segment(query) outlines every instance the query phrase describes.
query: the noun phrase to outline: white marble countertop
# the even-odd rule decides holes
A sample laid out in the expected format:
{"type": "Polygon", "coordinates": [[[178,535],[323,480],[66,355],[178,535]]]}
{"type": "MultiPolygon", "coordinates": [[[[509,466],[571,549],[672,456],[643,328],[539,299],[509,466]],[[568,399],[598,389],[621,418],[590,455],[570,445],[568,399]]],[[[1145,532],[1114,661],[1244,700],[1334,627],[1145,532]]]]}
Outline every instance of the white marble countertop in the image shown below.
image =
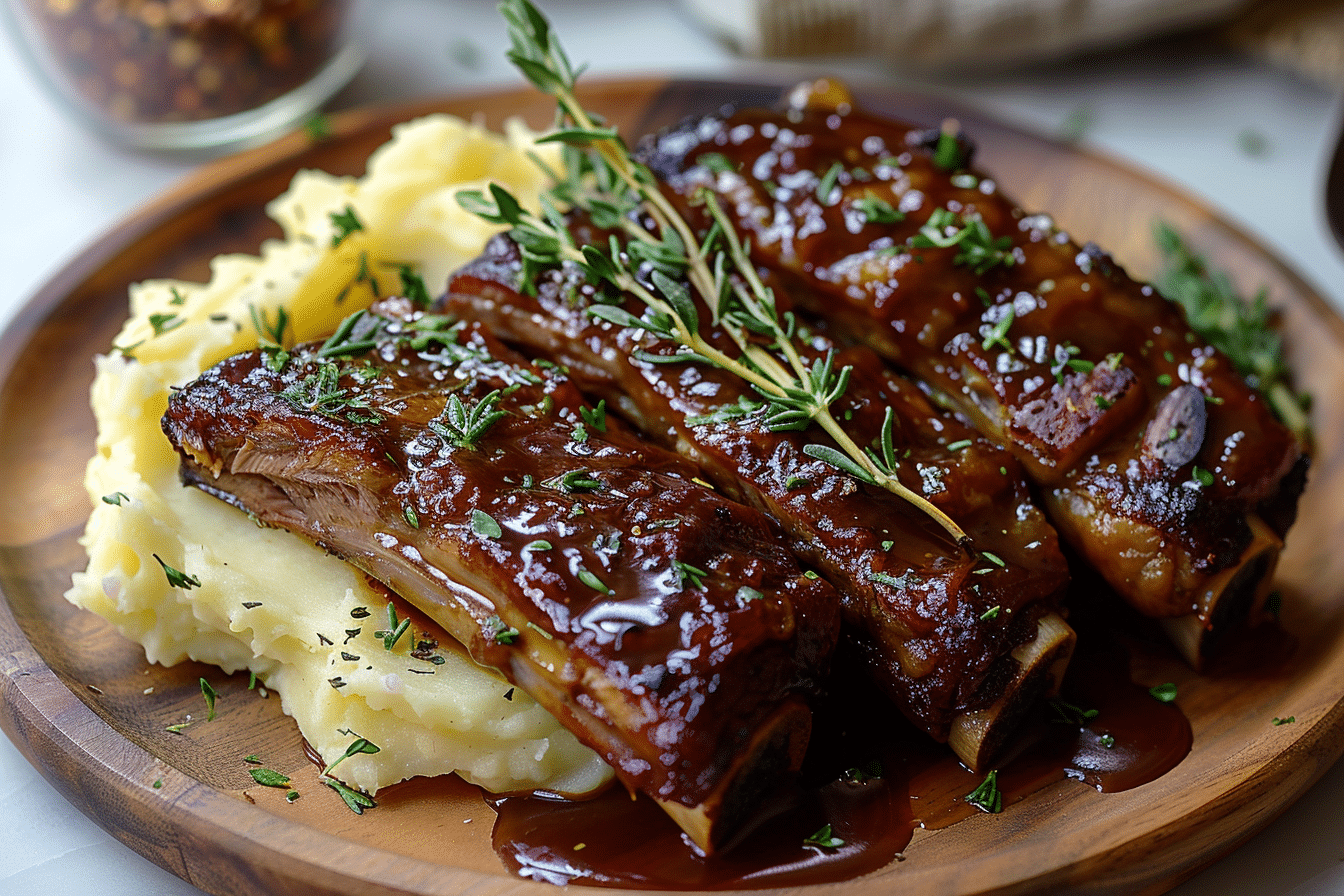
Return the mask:
{"type": "MultiPolygon", "coordinates": [[[[1336,96],[1286,74],[1215,50],[1191,52],[1189,45],[1160,44],[1012,74],[934,79],[912,85],[942,91],[1003,118],[1047,133],[1057,132],[1073,111],[1087,108],[1093,120],[1085,139],[1110,153],[1156,172],[1202,198],[1277,252],[1337,306],[1344,309],[1344,256],[1333,243],[1321,216],[1320,193],[1339,117],[1336,96]],[[1248,154],[1240,137],[1248,131],[1264,136],[1265,152],[1248,154]]],[[[0,191],[4,212],[4,239],[0,241],[0,325],[7,321],[35,290],[93,239],[192,170],[192,162],[136,154],[109,147],[66,118],[23,67],[8,35],[0,32],[0,191]]],[[[60,893],[95,887],[100,896],[200,893],[127,849],[65,802],[4,737],[0,739],[0,835],[0,894],[60,893]]],[[[369,33],[370,61],[340,104],[392,101],[517,80],[502,57],[503,31],[492,2],[485,0],[378,0],[369,33]],[[476,55],[480,64],[464,65],[466,55],[476,55]]],[[[1260,835],[1173,892],[1186,896],[1344,893],[1344,855],[1337,809],[1344,797],[1344,770],[1341,764],[1260,835]]],[[[553,0],[543,3],[575,60],[592,60],[595,73],[672,72],[724,76],[742,73],[738,59],[698,31],[672,0],[553,0]]],[[[854,70],[878,77],[879,68],[854,66],[854,70]]]]}

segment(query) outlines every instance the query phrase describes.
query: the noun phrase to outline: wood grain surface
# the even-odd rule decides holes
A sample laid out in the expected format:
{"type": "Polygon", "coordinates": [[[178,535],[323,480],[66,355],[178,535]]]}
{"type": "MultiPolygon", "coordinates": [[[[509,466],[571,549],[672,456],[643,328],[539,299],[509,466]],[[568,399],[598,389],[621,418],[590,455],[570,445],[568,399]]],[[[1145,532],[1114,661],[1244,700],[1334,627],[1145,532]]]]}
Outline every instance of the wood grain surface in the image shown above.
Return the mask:
{"type": "MultiPolygon", "coordinates": [[[[68,605],[61,596],[85,559],[77,541],[90,510],[81,479],[95,440],[88,400],[93,355],[106,351],[126,314],[127,284],[153,276],[205,279],[213,254],[255,250],[278,231],[261,210],[303,166],[356,175],[393,123],[434,109],[478,117],[497,127],[506,114],[526,114],[538,127],[549,120],[549,104],[523,90],[350,114],[334,122],[334,137],[315,144],[298,135],[202,169],[83,252],[24,308],[0,341],[0,651],[0,725],[41,772],[71,801],[127,845],[208,892],[220,894],[553,894],[552,887],[508,877],[490,847],[493,814],[475,790],[453,778],[408,783],[379,793],[379,808],[358,818],[323,793],[296,729],[274,698],[261,699],[242,681],[203,666],[153,667],[103,621],[68,605]],[[293,778],[306,797],[288,805],[281,791],[255,786],[239,757],[256,753],[293,778]],[[207,676],[221,693],[219,719],[174,735],[163,729],[201,708],[199,677],[207,676]]],[[[980,147],[979,162],[1028,210],[1048,210],[1078,241],[1095,240],[1140,278],[1154,273],[1157,261],[1150,227],[1157,218],[1171,222],[1248,292],[1264,286],[1282,318],[1299,384],[1315,396],[1316,455],[1311,478],[1276,581],[1284,596],[1283,624],[1299,644],[1287,664],[1227,666],[1196,676],[1163,650],[1135,658],[1134,677],[1145,686],[1173,680],[1194,731],[1194,750],[1172,773],[1134,790],[1107,795],[1070,781],[1044,788],[997,816],[977,816],[942,830],[917,832],[902,861],[864,879],[807,890],[846,896],[894,892],[961,894],[1035,892],[1156,893],[1172,887],[1264,826],[1324,773],[1344,748],[1344,544],[1344,325],[1312,289],[1246,235],[1173,187],[1098,155],[1022,133],[933,98],[859,89],[867,107],[931,125],[955,115],[980,147]],[[1272,718],[1292,715],[1296,723],[1274,727],[1272,718]]],[[[588,86],[584,98],[632,135],[735,101],[771,102],[781,86],[627,79],[588,86]]]]}

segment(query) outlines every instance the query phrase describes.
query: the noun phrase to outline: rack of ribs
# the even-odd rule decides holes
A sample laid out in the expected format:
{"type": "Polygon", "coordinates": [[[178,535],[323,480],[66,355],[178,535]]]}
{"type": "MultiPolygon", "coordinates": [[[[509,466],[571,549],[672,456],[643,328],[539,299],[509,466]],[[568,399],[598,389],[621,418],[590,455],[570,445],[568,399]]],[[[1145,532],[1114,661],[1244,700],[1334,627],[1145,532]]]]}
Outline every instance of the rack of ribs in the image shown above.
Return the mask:
{"type": "MultiPolygon", "coordinates": [[[[892,445],[904,483],[955,519],[970,535],[977,550],[965,552],[923,513],[883,488],[868,485],[804,452],[807,446],[827,441],[820,431],[772,431],[758,396],[731,374],[693,362],[669,362],[680,347],[643,329],[607,323],[588,314],[595,292],[574,268],[550,268],[520,290],[523,256],[509,236],[494,238],[482,256],[453,276],[440,308],[450,315],[481,322],[504,341],[562,365],[584,391],[616,409],[648,438],[666,445],[695,462],[722,492],[764,510],[784,528],[799,559],[824,575],[841,596],[850,641],[869,673],[913,723],[952,748],[971,768],[987,768],[1026,710],[1057,686],[1075,639],[1057,609],[1069,575],[1054,532],[1029,497],[1014,458],[934,407],[911,383],[890,373],[878,357],[861,346],[845,350],[834,364],[852,367],[847,388],[832,410],[859,444],[877,444],[887,407],[895,414],[892,445]]],[[[816,363],[835,347],[818,331],[802,347],[806,363],[816,363]]],[[[602,242],[576,222],[577,242],[602,242]]],[[[633,296],[623,306],[638,318],[642,310],[633,296]]],[[[726,339],[705,323],[701,331],[712,341],[726,339]]]]}
{"type": "Polygon", "coordinates": [[[707,227],[705,195],[713,195],[750,246],[751,256],[801,306],[847,339],[865,344],[913,376],[979,432],[1011,452],[1040,493],[1043,506],[1067,543],[1141,613],[1162,619],[1175,644],[1196,667],[1266,592],[1307,471],[1305,447],[1229,362],[1190,329],[1182,312],[1149,286],[1135,281],[1095,245],[1076,245],[1045,216],[1027,214],[1002,195],[993,179],[971,167],[971,146],[952,132],[930,131],[856,111],[849,96],[833,86],[827,92],[798,92],[785,109],[745,109],[694,121],[645,140],[640,153],[689,220],[707,227]]]}
{"type": "Polygon", "coordinates": [[[839,634],[838,601],[827,582],[800,567],[767,518],[695,481],[699,471],[679,457],[633,436],[585,404],[572,383],[552,366],[532,365],[476,327],[415,311],[405,300],[389,300],[351,317],[331,339],[286,351],[255,351],[230,358],[173,395],[162,426],[183,457],[183,480],[345,558],[438,622],[476,658],[528,692],[609,762],[621,782],[656,799],[702,850],[715,851],[747,822],[761,794],[800,765],[810,731],[809,699],[816,692],[839,634]]]}

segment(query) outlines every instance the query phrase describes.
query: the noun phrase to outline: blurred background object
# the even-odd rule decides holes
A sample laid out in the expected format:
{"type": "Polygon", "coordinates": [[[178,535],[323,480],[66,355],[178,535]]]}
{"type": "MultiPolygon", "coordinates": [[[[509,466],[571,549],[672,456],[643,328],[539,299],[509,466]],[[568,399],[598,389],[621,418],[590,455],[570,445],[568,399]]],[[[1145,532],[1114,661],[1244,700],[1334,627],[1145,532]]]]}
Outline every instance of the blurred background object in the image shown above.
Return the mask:
{"type": "Polygon", "coordinates": [[[29,59],[58,98],[88,124],[118,142],[146,149],[197,149],[230,147],[280,132],[317,108],[348,82],[361,65],[362,53],[349,28],[352,0],[4,0],[12,24],[29,59]]]}
{"type": "Polygon", "coordinates": [[[1246,9],[1222,30],[1229,43],[1274,65],[1291,70],[1330,89],[1344,87],[1344,3],[1339,0],[1261,0],[1246,9]]]}
{"type": "Polygon", "coordinates": [[[719,39],[743,55],[765,58],[813,58],[845,55],[871,57],[899,70],[923,72],[997,68],[1067,56],[1165,34],[1203,29],[1219,39],[1331,87],[1344,83],[1344,3],[1339,0],[1072,0],[682,0],[691,15],[719,39]]]}

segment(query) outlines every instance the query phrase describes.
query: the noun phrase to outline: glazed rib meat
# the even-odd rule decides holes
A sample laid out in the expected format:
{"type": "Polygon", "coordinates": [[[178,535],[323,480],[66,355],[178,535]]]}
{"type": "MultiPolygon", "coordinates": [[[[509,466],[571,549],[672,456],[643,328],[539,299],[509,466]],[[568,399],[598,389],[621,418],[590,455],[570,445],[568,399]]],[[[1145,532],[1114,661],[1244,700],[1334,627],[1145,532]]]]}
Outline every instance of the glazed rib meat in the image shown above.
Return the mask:
{"type": "Polygon", "coordinates": [[[1180,310],[1147,286],[1134,281],[1097,247],[1076,245],[1044,216],[1027,215],[1002,196],[992,179],[971,169],[965,141],[854,111],[848,96],[814,97],[787,110],[744,110],[687,124],[645,142],[642,154],[690,219],[705,224],[702,190],[714,194],[751,247],[752,255],[802,305],[851,339],[865,343],[927,384],[980,432],[1011,451],[1040,491],[1045,507],[1064,538],[1142,613],[1167,619],[1179,645],[1195,663],[1269,580],[1307,470],[1303,446],[1228,361],[1192,332],[1180,310]]]}
{"type": "MultiPolygon", "coordinates": [[[[450,314],[481,321],[505,341],[564,365],[581,388],[618,410],[649,437],[673,446],[696,463],[721,490],[770,514],[785,528],[800,559],[822,572],[842,596],[846,619],[867,668],[910,719],[938,740],[949,740],[968,766],[984,766],[1032,699],[1053,686],[1072,648],[1073,635],[1056,611],[1068,575],[1054,533],[1030,500],[1012,456],[933,408],[911,384],[893,375],[868,349],[854,348],[837,357],[835,365],[853,367],[846,392],[833,409],[859,444],[878,444],[886,407],[895,413],[893,439],[904,483],[958,521],[974,540],[975,552],[963,552],[927,515],[886,490],[865,484],[804,452],[807,445],[830,442],[820,430],[772,431],[760,398],[733,375],[705,365],[666,362],[679,346],[641,329],[602,322],[587,314],[594,292],[574,269],[550,269],[520,292],[521,255],[510,237],[492,239],[484,255],[455,275],[442,307],[450,314]]],[[[807,363],[819,361],[833,345],[816,332],[802,350],[807,363]]],[[[598,238],[577,225],[576,240],[587,243],[598,238]]],[[[642,309],[631,296],[625,307],[638,317],[642,309]]],[[[726,339],[705,326],[708,339],[726,339]]]]}
{"type": "Polygon", "coordinates": [[[173,396],[162,424],[182,455],[185,481],[327,548],[367,572],[440,623],[481,661],[522,687],[609,761],[621,782],[656,799],[704,850],[714,850],[741,825],[758,794],[800,763],[811,725],[807,698],[815,691],[838,635],[838,602],[829,585],[800,568],[768,519],[696,482],[697,470],[674,454],[639,441],[593,410],[555,367],[533,366],[480,330],[389,302],[353,317],[327,343],[299,346],[290,355],[257,351],[230,358],[173,396]]]}

